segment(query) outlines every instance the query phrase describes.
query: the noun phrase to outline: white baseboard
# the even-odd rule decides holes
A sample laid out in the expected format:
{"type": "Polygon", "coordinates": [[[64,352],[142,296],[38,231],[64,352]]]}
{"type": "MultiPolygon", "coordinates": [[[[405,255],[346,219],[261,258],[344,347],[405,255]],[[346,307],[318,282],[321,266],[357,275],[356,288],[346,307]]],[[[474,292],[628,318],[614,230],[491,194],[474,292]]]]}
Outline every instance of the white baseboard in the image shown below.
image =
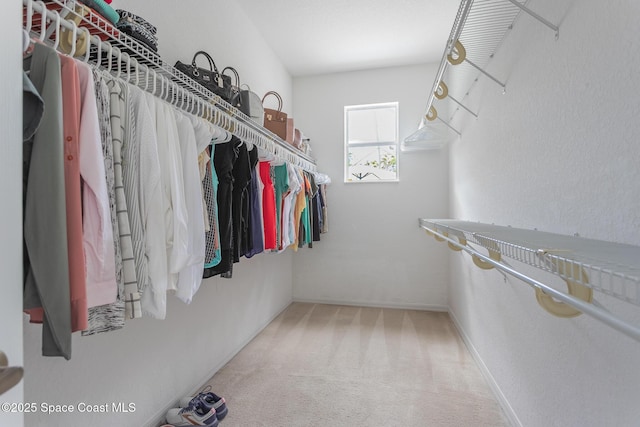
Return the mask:
{"type": "Polygon", "coordinates": [[[402,303],[395,303],[386,301],[384,302],[360,301],[356,300],[339,300],[341,301],[326,299],[300,299],[294,297],[293,302],[320,304],[351,306],[381,308],[388,308],[403,309],[427,311],[448,312],[448,306],[424,304],[402,303]]]}
{"type": "Polygon", "coordinates": [[[482,374],[487,381],[491,389],[496,397],[508,420],[513,427],[522,427],[522,424],[516,414],[489,370],[483,361],[480,355],[473,345],[471,341],[453,312],[449,310],[449,314],[455,326],[472,356],[476,362],[482,374]]]}
{"type": "MultiPolygon", "coordinates": [[[[197,394],[214,375],[248,344],[293,302],[290,300],[279,310],[267,320],[258,326],[250,336],[240,344],[237,348],[233,350],[220,362],[211,369],[205,376],[206,380],[194,387],[190,387],[182,392],[181,396],[185,396],[197,394]]],[[[165,408],[156,416],[144,424],[145,427],[154,427],[165,424],[165,415],[167,411],[175,406],[178,401],[174,400],[165,406],[165,408]]]]}

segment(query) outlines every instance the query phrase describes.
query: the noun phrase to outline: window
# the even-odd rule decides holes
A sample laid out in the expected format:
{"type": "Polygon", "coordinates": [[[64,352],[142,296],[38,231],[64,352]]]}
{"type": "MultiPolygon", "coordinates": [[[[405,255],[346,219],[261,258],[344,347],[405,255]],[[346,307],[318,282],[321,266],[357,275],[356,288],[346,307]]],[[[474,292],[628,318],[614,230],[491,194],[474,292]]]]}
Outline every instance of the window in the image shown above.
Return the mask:
{"type": "Polygon", "coordinates": [[[345,182],[390,182],[398,181],[398,102],[350,106],[345,106],[345,182]]]}

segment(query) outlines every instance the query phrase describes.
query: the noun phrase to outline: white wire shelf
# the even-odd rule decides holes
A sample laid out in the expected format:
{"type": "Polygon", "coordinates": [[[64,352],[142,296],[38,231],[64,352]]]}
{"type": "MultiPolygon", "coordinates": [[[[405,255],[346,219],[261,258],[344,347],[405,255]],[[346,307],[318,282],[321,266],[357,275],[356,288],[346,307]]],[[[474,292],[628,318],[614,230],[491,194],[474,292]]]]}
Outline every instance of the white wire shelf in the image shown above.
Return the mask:
{"type": "Polygon", "coordinates": [[[90,47],[82,59],[89,63],[99,66],[112,74],[125,80],[171,103],[175,106],[191,113],[199,112],[203,114],[213,108],[209,118],[216,120],[215,124],[232,133],[244,141],[256,145],[267,152],[311,172],[317,172],[316,163],[314,159],[286,142],[265,128],[257,124],[237,109],[172,66],[164,62],[160,56],[136,40],[121,32],[113,25],[88,7],[86,13],[82,18],[74,11],[82,4],[74,0],[53,0],[46,3],[34,0],[23,0],[23,26],[32,37],[50,45],[58,47],[59,31],[63,28],[73,32],[75,40],[87,31],[90,35],[90,47]],[[71,18],[77,18],[81,23],[77,25],[71,18]]]}
{"type": "Polygon", "coordinates": [[[420,219],[418,225],[441,240],[446,240],[452,249],[466,251],[480,259],[476,264],[484,268],[495,267],[515,276],[531,285],[539,291],[573,307],[578,311],[570,315],[557,314],[563,317],[570,317],[582,313],[591,315],[634,338],[640,341],[640,328],[630,324],[595,304],[590,295],[576,297],[577,293],[571,291],[571,285],[579,285],[585,289],[597,291],[636,306],[640,306],[640,247],[631,245],[539,231],[456,220],[438,219],[420,219]],[[555,275],[566,281],[569,286],[569,293],[559,291],[519,272],[504,262],[503,257],[509,258],[555,275]],[[471,247],[469,243],[477,244],[488,251],[488,256],[471,247]]]}
{"type": "Polygon", "coordinates": [[[506,84],[486,71],[488,65],[502,44],[504,39],[513,26],[521,11],[525,12],[555,31],[558,37],[558,28],[528,8],[529,0],[522,1],[514,0],[462,0],[449,37],[446,44],[433,87],[428,97],[425,114],[420,123],[420,129],[431,126],[435,123],[443,124],[456,134],[461,135],[460,130],[452,123],[457,114],[461,113],[479,117],[473,105],[469,105],[469,96],[478,80],[486,77],[506,91],[506,84]]]}

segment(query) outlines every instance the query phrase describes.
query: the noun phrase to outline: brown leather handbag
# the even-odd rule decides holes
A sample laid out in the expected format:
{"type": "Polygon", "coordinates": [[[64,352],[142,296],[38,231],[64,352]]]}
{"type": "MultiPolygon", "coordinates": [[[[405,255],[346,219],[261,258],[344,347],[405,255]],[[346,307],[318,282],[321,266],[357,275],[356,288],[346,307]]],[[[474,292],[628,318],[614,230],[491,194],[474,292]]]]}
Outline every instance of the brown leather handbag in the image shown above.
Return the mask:
{"type": "Polygon", "coordinates": [[[293,143],[294,132],[293,119],[288,117],[286,113],[282,112],[282,108],[283,102],[281,97],[276,91],[269,91],[263,96],[262,101],[263,105],[267,96],[272,95],[278,99],[278,109],[276,110],[268,108],[264,108],[264,127],[272,132],[284,140],[290,143],[293,143]]]}

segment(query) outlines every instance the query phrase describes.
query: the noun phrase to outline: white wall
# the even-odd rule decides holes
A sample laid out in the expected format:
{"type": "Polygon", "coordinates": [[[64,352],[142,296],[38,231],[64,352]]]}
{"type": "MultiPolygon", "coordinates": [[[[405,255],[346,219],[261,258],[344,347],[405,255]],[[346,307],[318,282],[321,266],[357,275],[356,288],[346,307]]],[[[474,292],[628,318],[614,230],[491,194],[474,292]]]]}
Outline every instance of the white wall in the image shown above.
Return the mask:
{"type": "MultiPolygon", "coordinates": [[[[190,306],[170,297],[165,321],[145,319],[128,322],[123,330],[90,337],[74,336],[72,360],[68,362],[57,358],[43,358],[40,354],[40,326],[25,324],[24,339],[26,372],[24,397],[26,402],[76,405],[81,402],[92,404],[135,403],[135,413],[121,414],[59,414],[46,416],[40,412],[26,417],[26,426],[76,425],[107,426],[131,426],[158,425],[167,409],[186,393],[191,393],[204,382],[258,332],[292,300],[292,254],[261,254],[249,260],[243,259],[235,266],[232,280],[213,278],[205,281],[190,306]]],[[[112,5],[137,12],[159,27],[160,51],[166,61],[173,64],[177,59],[190,62],[193,53],[200,49],[210,51],[219,66],[234,65],[255,91],[278,89],[287,100],[291,99],[291,78],[274,55],[261,40],[255,29],[233,1],[202,2],[198,9],[165,0],[152,2],[115,0],[112,5]]],[[[17,258],[18,243],[11,245],[17,258]]],[[[232,406],[233,396],[227,396],[232,406]]]]}
{"type": "MultiPolygon", "coordinates": [[[[480,106],[480,117],[474,121],[467,116],[461,123],[463,138],[451,146],[451,213],[454,218],[541,230],[640,245],[640,184],[640,149],[638,145],[640,102],[640,50],[637,21],[640,5],[631,1],[600,2],[596,0],[575,1],[535,0],[529,6],[552,22],[560,23],[560,39],[555,41],[553,32],[530,17],[522,15],[488,70],[507,82],[507,94],[483,77],[472,95],[480,106]]],[[[451,286],[448,299],[453,314],[523,426],[637,426],[640,415],[637,399],[640,394],[640,344],[588,317],[561,319],[550,316],[538,306],[531,288],[513,278],[504,283],[498,272],[477,270],[466,254],[451,253],[451,286]]],[[[596,292],[596,298],[612,311],[640,325],[638,309],[611,300],[596,292]]]]}
{"type": "MultiPolygon", "coordinates": [[[[22,172],[21,114],[22,109],[21,80],[21,33],[16,23],[20,13],[20,2],[8,2],[0,18],[0,44],[3,55],[3,65],[0,69],[0,92],[6,98],[14,101],[0,103],[0,125],[3,141],[0,145],[0,191],[3,201],[3,208],[0,212],[0,270],[3,274],[2,285],[2,298],[0,298],[0,351],[6,352],[11,366],[23,366],[22,333],[22,317],[21,313],[23,284],[22,277],[22,207],[22,190],[21,186],[22,172]]],[[[23,426],[23,414],[0,411],[0,425],[23,426]]],[[[1,402],[22,402],[23,394],[23,382],[1,396],[1,402]]]]}
{"type": "Polygon", "coordinates": [[[446,217],[448,213],[448,151],[400,153],[399,162],[400,183],[343,183],[344,148],[343,123],[344,106],[351,105],[399,101],[401,140],[415,131],[424,109],[425,97],[432,85],[438,65],[422,65],[294,78],[295,124],[309,137],[319,170],[331,176],[333,182],[328,186],[329,231],[312,250],[298,253],[294,258],[294,300],[348,304],[436,309],[446,309],[447,255],[429,246],[418,226],[418,217],[446,217]]]}

